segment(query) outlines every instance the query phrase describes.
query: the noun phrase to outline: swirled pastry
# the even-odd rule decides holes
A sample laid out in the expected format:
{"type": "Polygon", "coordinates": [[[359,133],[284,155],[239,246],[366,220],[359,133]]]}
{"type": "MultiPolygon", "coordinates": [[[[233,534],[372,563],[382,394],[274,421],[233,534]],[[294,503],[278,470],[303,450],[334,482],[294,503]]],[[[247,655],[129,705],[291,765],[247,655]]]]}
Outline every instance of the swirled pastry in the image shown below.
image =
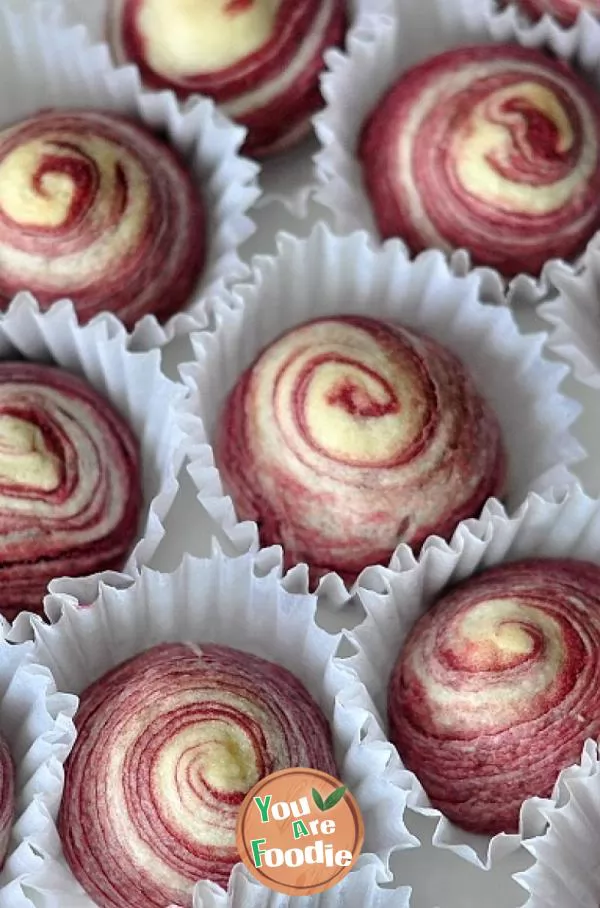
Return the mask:
{"type": "Polygon", "coordinates": [[[301,683],[290,672],[268,661],[227,647],[214,645],[164,644],[153,648],[110,671],[85,691],[75,720],[79,735],[67,763],[59,827],[67,860],[79,882],[100,908],[161,908],[172,903],[191,908],[193,885],[205,877],[226,887],[232,867],[239,860],[235,843],[236,818],[247,791],[263,777],[284,768],[309,767],[336,774],[327,720],[301,683]]]}
{"type": "Polygon", "coordinates": [[[135,63],[139,68],[144,82],[152,88],[173,90],[182,98],[198,93],[212,97],[225,113],[249,129],[244,151],[257,157],[281,151],[294,144],[309,131],[311,117],[323,104],[318,81],[324,66],[323,54],[328,47],[341,44],[346,30],[345,0],[193,0],[110,0],[109,24],[112,46],[117,61],[135,63]]]}
{"type": "Polygon", "coordinates": [[[185,305],[202,271],[205,258],[205,231],[203,206],[190,177],[173,150],[138,123],[113,114],[89,110],[56,110],[39,114],[0,132],[0,302],[7,304],[19,290],[30,290],[44,306],[63,298],[72,298],[81,321],[87,321],[102,311],[114,312],[129,328],[149,312],[164,320],[185,305]]]}
{"type": "Polygon", "coordinates": [[[0,869],[3,865],[8,851],[10,837],[14,820],[15,810],[15,781],[14,764],[6,740],[0,734],[0,869]]]}
{"type": "Polygon", "coordinates": [[[531,19],[536,20],[547,14],[554,18],[565,27],[573,25],[582,11],[586,11],[595,16],[600,16],[600,0],[516,0],[517,4],[531,19]]]}
{"type": "Polygon", "coordinates": [[[121,569],[135,537],[141,505],[138,444],[131,431],[116,411],[89,385],[69,372],[46,366],[17,362],[0,362],[0,611],[11,620],[22,608],[40,612],[46,587],[51,579],[65,575],[78,576],[104,570],[121,569]]]}
{"type": "Polygon", "coordinates": [[[462,246],[470,251],[475,264],[495,267],[507,278],[522,272],[538,275],[548,258],[571,259],[581,253],[600,225],[600,95],[565,65],[536,50],[510,45],[462,48],[439,55],[406,72],[375,109],[363,128],[359,150],[365,183],[382,237],[401,236],[414,254],[430,246],[449,252],[462,246]]]}
{"type": "Polygon", "coordinates": [[[561,770],[579,761],[584,740],[600,736],[600,567],[570,560],[531,560],[491,569],[451,590],[416,624],[401,652],[390,681],[388,704],[391,737],[405,765],[416,773],[434,806],[464,829],[480,833],[517,832],[521,803],[531,796],[549,797],[561,770]]]}
{"type": "Polygon", "coordinates": [[[367,317],[334,317],[313,321],[294,329],[268,347],[238,381],[222,412],[216,445],[216,462],[240,520],[257,520],[263,545],[283,544],[288,565],[307,561],[313,580],[334,569],[350,582],[366,565],[387,562],[400,541],[418,548],[431,533],[449,537],[460,520],[478,513],[486,499],[503,491],[505,459],[498,421],[476,389],[470,375],[453,354],[428,337],[367,317]]]}

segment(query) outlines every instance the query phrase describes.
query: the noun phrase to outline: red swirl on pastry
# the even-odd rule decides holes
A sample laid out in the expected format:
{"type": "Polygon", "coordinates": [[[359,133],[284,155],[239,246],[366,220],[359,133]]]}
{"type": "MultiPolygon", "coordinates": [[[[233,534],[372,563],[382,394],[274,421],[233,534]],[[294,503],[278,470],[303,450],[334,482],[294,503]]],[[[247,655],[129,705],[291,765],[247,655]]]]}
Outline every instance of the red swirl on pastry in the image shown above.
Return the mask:
{"type": "Polygon", "coordinates": [[[400,541],[418,548],[431,533],[449,537],[461,519],[477,514],[487,498],[503,491],[505,459],[497,420],[477,391],[469,374],[453,354],[426,336],[367,317],[340,317],[312,321],[286,334],[267,348],[237,382],[221,416],[216,448],[217,465],[240,519],[258,521],[262,545],[283,544],[288,565],[307,561],[313,580],[334,569],[350,582],[367,565],[387,562],[400,541]]]}
{"type": "Polygon", "coordinates": [[[8,851],[15,813],[15,779],[14,766],[8,746],[4,738],[0,735],[0,869],[3,865],[8,851]]]}
{"type": "Polygon", "coordinates": [[[325,49],[342,43],[346,28],[345,0],[197,0],[192,5],[186,0],[110,0],[109,24],[112,48],[118,61],[136,63],[146,85],[156,89],[172,89],[183,99],[195,93],[212,97],[225,113],[249,129],[244,151],[257,157],[281,151],[295,143],[309,131],[311,117],[323,105],[319,84],[325,49]]]}
{"type": "Polygon", "coordinates": [[[508,278],[522,272],[538,274],[549,258],[571,259],[581,253],[600,225],[600,96],[564,65],[535,50],[509,45],[464,48],[439,55],[405,73],[373,112],[363,129],[359,150],[366,187],[382,237],[402,236],[414,254],[430,246],[449,252],[460,247],[468,248],[475,264],[495,267],[508,278]]]}
{"type": "Polygon", "coordinates": [[[0,300],[6,305],[19,290],[28,289],[46,306],[60,298],[72,298],[83,322],[103,311],[112,311],[130,328],[147,313],[163,320],[186,305],[202,270],[205,258],[205,230],[202,204],[188,173],[170,148],[144,128],[126,118],[96,111],[48,111],[0,132],[0,300]]]}
{"type": "Polygon", "coordinates": [[[75,720],[79,737],[66,765],[65,787],[59,818],[59,829],[68,863],[82,886],[100,908],[160,908],[173,903],[191,908],[193,884],[204,877],[226,887],[233,865],[239,860],[235,843],[237,816],[247,791],[263,777],[284,768],[309,767],[336,774],[330,732],[325,718],[302,684],[286,670],[261,658],[217,645],[163,644],[115,668],[85,691],[75,720]]]}
{"type": "Polygon", "coordinates": [[[531,796],[549,797],[561,770],[579,761],[584,740],[600,737],[600,567],[583,562],[563,560],[534,560],[490,569],[447,594],[418,622],[404,645],[390,680],[388,706],[391,736],[406,767],[415,771],[433,805],[461,827],[479,833],[517,832],[521,804],[531,796]]]}
{"type": "Polygon", "coordinates": [[[0,611],[11,620],[22,608],[41,612],[42,600],[49,580],[65,575],[76,576],[122,567],[136,534],[141,505],[138,446],[130,429],[108,403],[87,384],[64,370],[33,364],[6,362],[0,364],[0,611]]]}
{"type": "Polygon", "coordinates": [[[580,12],[586,11],[595,16],[600,16],[600,0],[516,0],[518,6],[533,20],[537,20],[546,14],[551,16],[565,27],[569,27],[576,22],[580,12]]]}

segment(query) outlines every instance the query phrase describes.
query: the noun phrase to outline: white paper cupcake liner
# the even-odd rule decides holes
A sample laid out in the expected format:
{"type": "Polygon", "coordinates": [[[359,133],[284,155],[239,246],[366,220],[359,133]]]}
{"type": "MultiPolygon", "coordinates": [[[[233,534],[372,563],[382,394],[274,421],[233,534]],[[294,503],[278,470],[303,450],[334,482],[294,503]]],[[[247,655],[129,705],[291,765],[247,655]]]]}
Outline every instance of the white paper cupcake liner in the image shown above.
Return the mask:
{"type": "MultiPolygon", "coordinates": [[[[372,24],[369,36],[359,35],[349,42],[348,52],[331,51],[327,58],[328,72],[322,77],[322,88],[327,107],[315,118],[315,127],[322,147],[315,157],[316,176],[320,185],[315,194],[316,200],[331,211],[337,228],[344,232],[364,228],[377,238],[378,232],[355,152],[363,124],[382,96],[401,74],[419,62],[445,50],[467,44],[516,43],[529,47],[546,47],[583,70],[593,84],[600,88],[600,27],[590,27],[589,16],[582,17],[576,26],[565,30],[548,17],[533,26],[519,17],[514,7],[499,12],[490,0],[482,3],[471,0],[422,0],[418,3],[404,3],[394,0],[395,16],[372,24]]],[[[524,305],[540,302],[550,287],[549,268],[554,260],[547,262],[539,276],[520,274],[508,283],[506,300],[509,304],[524,305]]],[[[455,274],[465,274],[471,266],[468,250],[458,249],[449,258],[455,274]]],[[[492,293],[504,281],[494,269],[477,267],[492,293]]],[[[587,248],[598,247],[600,234],[596,234],[587,248]]]]}
{"type": "MultiPolygon", "coordinates": [[[[530,557],[569,557],[600,563],[597,539],[600,526],[600,502],[590,499],[577,485],[551,500],[532,493],[511,518],[497,501],[489,503],[480,519],[463,523],[449,546],[432,542],[418,562],[401,560],[398,571],[380,570],[372,589],[360,590],[360,600],[366,612],[365,621],[347,635],[359,653],[350,659],[373,698],[379,719],[387,713],[386,701],[389,678],[403,643],[414,625],[447,587],[491,566],[530,557]]],[[[583,749],[581,762],[565,770],[559,778],[551,799],[532,798],[524,802],[521,813],[519,834],[489,837],[470,834],[450,823],[430,802],[415,774],[405,769],[395,747],[389,765],[394,767],[396,783],[405,794],[410,809],[438,820],[432,840],[434,848],[446,849],[487,871],[520,846],[523,840],[543,833],[546,825],[545,810],[560,801],[565,782],[590,776],[598,750],[596,742],[587,741],[583,749]]]]}
{"type": "Polygon", "coordinates": [[[551,272],[551,281],[558,292],[551,300],[541,305],[537,310],[540,317],[548,323],[550,335],[547,346],[552,351],[569,362],[577,379],[592,388],[600,389],[600,250],[590,250],[586,260],[586,268],[578,273],[566,265],[556,265],[551,272]]]}
{"type": "MultiPolygon", "coordinates": [[[[345,659],[334,657],[341,638],[319,628],[315,620],[317,601],[313,596],[290,593],[283,587],[277,551],[265,550],[259,554],[230,558],[216,554],[210,561],[187,557],[173,574],[162,574],[144,568],[134,584],[120,590],[103,583],[101,577],[91,581],[62,581],[61,590],[46,597],[45,610],[50,623],[23,613],[14,623],[10,638],[18,642],[34,639],[32,659],[53,671],[59,690],[76,695],[112,667],[160,642],[191,641],[219,643],[250,652],[285,666],[300,679],[321,706],[330,721],[339,774],[358,800],[366,827],[362,861],[376,869],[372,875],[382,883],[392,879],[387,867],[391,851],[418,846],[418,842],[403,824],[405,794],[388,779],[387,761],[391,752],[373,718],[374,708],[363,684],[345,659]],[[380,861],[365,858],[368,852],[378,856],[380,861]]],[[[25,886],[37,908],[92,908],[93,902],[84,894],[65,863],[55,823],[60,803],[61,785],[47,791],[45,822],[21,831],[30,847],[29,857],[21,859],[25,886]]],[[[199,888],[204,897],[223,898],[224,894],[217,885],[199,888]]]]}
{"type": "Polygon", "coordinates": [[[520,26],[538,29],[545,37],[552,36],[557,32],[570,34],[574,40],[577,40],[572,32],[581,28],[585,29],[587,36],[587,44],[600,40],[600,23],[597,17],[586,10],[581,10],[575,23],[568,27],[561,26],[553,16],[546,14],[534,22],[521,8],[517,2],[502,2],[502,0],[485,0],[486,5],[490,16],[496,18],[502,17],[511,21],[516,20],[520,26]],[[596,32],[595,38],[591,36],[596,32]]]}
{"type": "MultiPolygon", "coordinates": [[[[312,136],[284,154],[262,160],[260,182],[264,194],[258,199],[257,207],[263,207],[274,202],[283,204],[294,216],[302,218],[307,216],[309,200],[315,188],[314,172],[312,158],[318,147],[316,139],[312,136]]],[[[45,0],[46,5],[52,9],[62,23],[71,26],[81,24],[85,29],[92,43],[106,43],[107,0],[45,0]]],[[[347,0],[350,21],[349,36],[350,40],[357,36],[367,36],[381,18],[391,16],[393,0],[347,0]]],[[[109,57],[110,52],[105,44],[109,57]]]]}
{"type": "Polygon", "coordinates": [[[15,795],[16,799],[15,822],[12,832],[7,860],[0,876],[0,908],[31,908],[31,903],[22,890],[19,879],[25,853],[29,851],[23,840],[22,829],[44,821],[46,792],[56,790],[61,778],[61,764],[72,745],[72,720],[78,701],[71,695],[57,693],[50,671],[44,667],[30,663],[32,643],[17,645],[7,643],[4,633],[7,627],[4,623],[0,636],[0,730],[8,744],[15,767],[15,795]]]}
{"type": "Polygon", "coordinates": [[[535,859],[535,863],[526,871],[515,875],[515,879],[531,894],[523,908],[564,908],[569,905],[575,908],[596,908],[600,902],[600,858],[597,845],[598,831],[600,824],[600,761],[597,755],[591,755],[588,762],[589,774],[566,782],[564,786],[564,803],[546,809],[544,813],[549,822],[549,827],[545,835],[526,842],[525,846],[535,859]]]}
{"type": "Polygon", "coordinates": [[[164,522],[179,489],[178,474],[185,457],[186,448],[201,434],[201,421],[191,413],[187,390],[182,385],[167,378],[160,369],[160,351],[134,352],[127,349],[127,334],[116,318],[100,316],[81,328],[71,303],[63,300],[42,313],[32,295],[24,293],[18,296],[0,317],[0,360],[23,359],[33,362],[54,364],[82,377],[122,415],[138,439],[142,474],[143,506],[136,543],[123,570],[132,575],[152,558],[165,533],[164,522]]]}
{"type": "Polygon", "coordinates": [[[377,881],[382,879],[382,866],[374,855],[363,855],[360,860],[360,868],[352,871],[343,881],[327,892],[316,896],[286,896],[268,891],[254,880],[244,867],[239,865],[234,869],[227,894],[208,883],[201,883],[196,888],[194,908],[409,908],[409,893],[405,890],[380,888],[377,881]]]}
{"type": "Polygon", "coordinates": [[[108,110],[136,117],[149,128],[162,132],[185,159],[206,206],[208,247],[206,266],[187,309],[161,325],[152,314],[142,318],[133,332],[131,346],[137,350],[165,344],[177,334],[186,332],[204,323],[206,295],[227,283],[246,277],[248,270],[238,255],[238,248],[256,230],[248,212],[260,193],[256,178],[258,166],[238,155],[244,133],[223,116],[208,99],[200,99],[182,112],[171,92],[143,92],[135,67],[112,68],[106,46],[92,46],[83,28],[60,27],[60,10],[55,2],[30,4],[18,3],[0,6],[0,82],[3,86],[0,102],[0,129],[45,108],[79,107],[108,110]]]}
{"type": "MultiPolygon", "coordinates": [[[[463,278],[451,275],[442,254],[431,249],[411,262],[405,257],[400,242],[392,240],[375,250],[364,232],[341,239],[320,223],[305,240],[279,233],[277,257],[257,256],[253,263],[253,283],[236,287],[228,296],[215,302],[214,330],[191,335],[196,361],[181,368],[182,379],[192,388],[192,409],[203,421],[203,441],[189,450],[189,471],[197,488],[199,501],[223,530],[236,552],[258,549],[258,527],[252,522],[238,523],[232,502],[221,482],[211,446],[223,402],[241,374],[267,344],[292,327],[316,317],[332,314],[364,314],[394,320],[427,333],[454,351],[471,370],[477,386],[493,406],[500,421],[509,458],[507,507],[512,511],[521,504],[529,490],[545,491],[554,485],[568,485],[573,479],[569,469],[584,453],[569,431],[581,408],[560,393],[559,387],[567,372],[565,365],[547,362],[542,355],[543,335],[521,336],[508,309],[485,305],[478,301],[479,278],[475,273],[463,278]]],[[[318,591],[340,605],[350,594],[336,573],[322,579],[318,591]]],[[[306,568],[300,567],[293,572],[300,589],[308,589],[306,568]]]]}

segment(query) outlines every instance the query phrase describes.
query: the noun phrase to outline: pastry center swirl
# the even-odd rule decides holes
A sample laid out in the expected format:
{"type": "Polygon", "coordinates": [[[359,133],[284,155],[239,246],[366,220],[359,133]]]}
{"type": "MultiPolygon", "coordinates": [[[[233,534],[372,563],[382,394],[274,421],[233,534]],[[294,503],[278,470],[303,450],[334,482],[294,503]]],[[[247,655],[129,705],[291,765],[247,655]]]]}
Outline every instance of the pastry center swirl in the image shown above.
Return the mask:
{"type": "Polygon", "coordinates": [[[224,717],[216,720],[203,720],[198,718],[195,725],[174,736],[172,742],[158,755],[154,769],[157,780],[172,780],[173,786],[172,794],[185,806],[188,797],[203,799],[203,793],[244,793],[259,780],[261,767],[255,757],[255,742],[224,717]]]}
{"type": "Polygon", "coordinates": [[[260,50],[272,37],[281,0],[193,0],[172,0],[167,4],[159,0],[144,0],[139,6],[136,25],[144,44],[147,61],[156,72],[174,73],[180,76],[195,76],[198,72],[211,73],[232,66],[260,50]]]}
{"type": "Polygon", "coordinates": [[[458,180],[468,192],[482,201],[523,213],[544,214],[562,206],[569,199],[577,185],[592,174],[596,162],[592,155],[582,159],[577,167],[580,142],[577,138],[577,123],[573,121],[567,98],[561,97],[557,90],[531,82],[522,82],[508,87],[477,103],[472,113],[456,132],[454,146],[447,160],[447,167],[454,163],[458,180]]]}
{"type": "Polygon", "coordinates": [[[402,413],[401,397],[412,388],[410,370],[377,359],[372,350],[370,358],[352,360],[344,350],[309,347],[290,356],[279,369],[274,390],[274,404],[287,440],[294,445],[293,419],[295,424],[296,442],[333,460],[357,467],[388,463],[399,458],[421,427],[425,406],[417,407],[418,412],[402,413]]]}
{"type": "Polygon", "coordinates": [[[23,418],[0,412],[0,484],[12,483],[51,492],[62,481],[63,471],[61,459],[49,444],[40,426],[23,418]]]}
{"type": "Polygon", "coordinates": [[[294,349],[292,339],[286,354],[277,358],[267,353],[262,363],[264,370],[260,377],[261,395],[267,396],[271,381],[274,413],[286,442],[302,461],[316,464],[315,457],[319,457],[320,471],[326,466],[322,458],[356,469],[394,466],[404,461],[415,443],[422,444],[424,432],[436,409],[436,395],[419,358],[407,344],[402,358],[384,336],[359,332],[350,320],[336,324],[337,342],[331,342],[331,323],[316,324],[306,332],[312,343],[294,349]]]}
{"type": "Polygon", "coordinates": [[[559,672],[564,662],[573,658],[573,654],[583,652],[581,641],[575,638],[562,618],[532,599],[498,599],[473,605],[469,610],[450,617],[447,625],[440,629],[428,648],[428,664],[418,658],[414,665],[427,692],[433,720],[439,728],[462,737],[484,732],[492,727],[496,731],[510,728],[515,722],[532,721],[545,713],[548,703],[556,694],[556,679],[565,677],[559,672]],[[566,649],[567,642],[573,646],[573,653],[567,654],[566,649]]]}
{"type": "Polygon", "coordinates": [[[150,311],[160,317],[185,305],[205,265],[205,221],[202,201],[182,160],[164,141],[135,121],[109,112],[77,110],[50,110],[9,127],[0,133],[0,302],[7,302],[25,286],[44,307],[64,298],[72,300],[83,323],[103,311],[114,311],[129,328],[150,311]]]}
{"type": "Polygon", "coordinates": [[[95,162],[78,148],[70,143],[38,140],[20,147],[5,157],[0,164],[0,204],[5,215],[15,223],[25,226],[51,228],[74,224],[89,206],[97,188],[99,176],[95,162]]]}
{"type": "Polygon", "coordinates": [[[122,257],[125,248],[129,248],[142,229],[148,210],[148,193],[145,179],[135,158],[128,150],[103,138],[64,134],[60,140],[51,135],[18,145],[0,160],[0,214],[6,230],[13,228],[10,237],[14,249],[29,253],[42,252],[45,237],[64,242],[63,255],[84,250],[93,237],[100,238],[106,230],[113,241],[111,245],[114,257],[122,257]],[[36,230],[39,234],[36,244],[36,230]]]}

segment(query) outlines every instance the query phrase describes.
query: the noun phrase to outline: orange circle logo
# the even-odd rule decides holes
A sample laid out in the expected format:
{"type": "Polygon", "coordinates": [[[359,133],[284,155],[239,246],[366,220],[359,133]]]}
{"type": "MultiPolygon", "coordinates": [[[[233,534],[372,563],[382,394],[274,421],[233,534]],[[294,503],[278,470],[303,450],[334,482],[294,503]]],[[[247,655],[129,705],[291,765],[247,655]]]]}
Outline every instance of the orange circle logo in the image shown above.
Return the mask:
{"type": "Polygon", "coordinates": [[[312,769],[294,768],[275,773],[263,779],[249,791],[241,807],[237,827],[237,849],[244,864],[261,883],[271,889],[287,895],[311,895],[320,893],[334,886],[346,876],[358,860],[364,839],[364,826],[357,803],[345,786],[332,776],[312,769]]]}

